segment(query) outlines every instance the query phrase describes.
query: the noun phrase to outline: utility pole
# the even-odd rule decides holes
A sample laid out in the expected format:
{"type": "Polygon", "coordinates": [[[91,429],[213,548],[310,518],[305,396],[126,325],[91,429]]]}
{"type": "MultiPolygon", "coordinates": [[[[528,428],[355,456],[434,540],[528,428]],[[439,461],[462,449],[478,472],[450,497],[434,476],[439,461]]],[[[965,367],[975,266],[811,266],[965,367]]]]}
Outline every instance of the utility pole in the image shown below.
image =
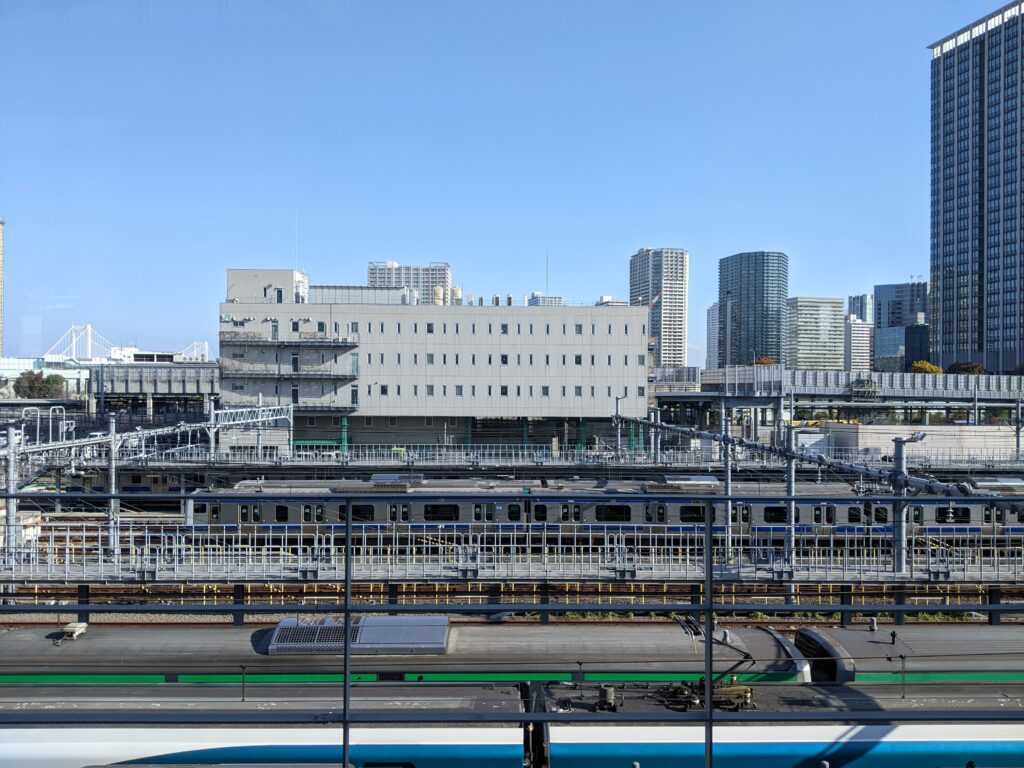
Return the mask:
{"type": "Polygon", "coordinates": [[[119,509],[119,500],[116,495],[118,491],[116,459],[117,448],[116,425],[116,415],[110,413],[108,423],[109,432],[108,465],[108,489],[111,496],[109,502],[107,527],[108,531],[108,545],[112,554],[116,554],[117,548],[115,541],[117,532],[119,509]]]}
{"type": "MultiPolygon", "coordinates": [[[[906,502],[901,500],[896,505],[894,512],[895,531],[896,537],[893,565],[895,576],[904,575],[907,569],[908,525],[907,515],[908,509],[906,502]]],[[[926,437],[926,432],[917,432],[909,438],[894,438],[894,470],[891,482],[894,493],[900,497],[906,497],[908,472],[907,459],[905,447],[907,443],[919,442],[926,437]]]]}
{"type": "Polygon", "coordinates": [[[8,426],[7,432],[6,480],[7,490],[6,506],[5,549],[7,563],[14,564],[14,552],[17,545],[17,500],[14,496],[17,492],[17,455],[15,441],[16,429],[12,426],[8,426]]]}
{"type": "Polygon", "coordinates": [[[790,569],[794,567],[795,547],[796,503],[794,498],[796,487],[796,468],[795,449],[796,445],[795,426],[791,423],[787,429],[786,485],[786,495],[791,497],[787,502],[787,522],[785,538],[785,566],[790,569]]]}
{"type": "MultiPolygon", "coordinates": [[[[727,561],[731,559],[732,537],[732,455],[731,446],[723,438],[722,445],[722,455],[724,467],[725,493],[726,557],[727,561]]],[[[725,402],[723,397],[720,403],[720,424],[723,437],[728,437],[728,430],[726,416],[725,402]]]]}
{"type": "Polygon", "coordinates": [[[616,437],[616,460],[621,462],[622,444],[622,434],[620,414],[620,403],[626,396],[615,396],[615,415],[616,437]]]}

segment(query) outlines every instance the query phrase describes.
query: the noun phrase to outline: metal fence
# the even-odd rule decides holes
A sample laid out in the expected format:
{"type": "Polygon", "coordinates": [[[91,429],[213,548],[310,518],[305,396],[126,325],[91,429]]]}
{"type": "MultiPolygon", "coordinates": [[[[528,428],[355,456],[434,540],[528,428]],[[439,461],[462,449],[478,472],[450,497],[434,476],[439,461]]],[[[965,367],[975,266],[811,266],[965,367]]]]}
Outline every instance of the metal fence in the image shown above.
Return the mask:
{"type": "MultiPolygon", "coordinates": [[[[704,532],[656,528],[624,532],[618,525],[560,526],[555,525],[487,526],[478,532],[424,524],[393,524],[389,526],[354,526],[352,578],[362,582],[486,580],[490,581],[641,582],[697,581],[704,578],[704,532]]],[[[345,578],[345,526],[320,526],[306,530],[252,530],[125,524],[112,528],[100,524],[62,525],[21,525],[15,532],[16,546],[3,553],[0,582],[72,583],[85,581],[158,582],[208,581],[337,582],[345,578]]],[[[799,538],[790,552],[780,540],[781,534],[735,535],[728,541],[716,534],[711,560],[715,581],[738,583],[888,583],[971,582],[1024,583],[1024,539],[1004,533],[970,533],[941,539],[920,533],[908,537],[906,570],[897,572],[893,533],[853,533],[821,525],[813,537],[799,538]]]]}

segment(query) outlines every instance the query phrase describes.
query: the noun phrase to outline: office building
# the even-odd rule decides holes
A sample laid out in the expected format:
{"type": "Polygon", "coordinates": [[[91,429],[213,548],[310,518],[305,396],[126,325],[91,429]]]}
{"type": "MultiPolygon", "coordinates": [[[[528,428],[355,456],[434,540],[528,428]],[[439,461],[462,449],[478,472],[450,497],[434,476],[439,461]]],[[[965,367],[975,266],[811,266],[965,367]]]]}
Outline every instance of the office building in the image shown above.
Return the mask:
{"type": "Polygon", "coordinates": [[[927,282],[910,282],[906,283],[876,285],[874,289],[875,332],[874,339],[874,370],[896,372],[904,370],[907,364],[906,355],[906,327],[927,322],[927,312],[929,292],[927,282]]]}
{"type": "Polygon", "coordinates": [[[0,218],[0,359],[4,354],[4,273],[5,269],[4,258],[4,235],[5,221],[0,218]]]}
{"type": "Polygon", "coordinates": [[[868,372],[872,371],[873,353],[873,334],[874,328],[872,323],[866,322],[852,312],[847,316],[844,328],[844,369],[849,371],[862,372],[868,372]]]}
{"type": "Polygon", "coordinates": [[[719,324],[719,306],[717,301],[707,309],[707,328],[706,369],[712,369],[718,368],[719,324]]]}
{"type": "Polygon", "coordinates": [[[655,366],[687,366],[688,273],[689,259],[687,251],[681,249],[661,248],[657,249],[643,248],[630,258],[630,304],[646,306],[649,310],[649,333],[655,366]]]}
{"type": "Polygon", "coordinates": [[[874,325],[874,299],[873,294],[861,294],[848,297],[847,306],[847,314],[854,315],[858,320],[874,325]]]}
{"type": "Polygon", "coordinates": [[[788,258],[785,253],[760,251],[740,253],[721,259],[719,263],[719,351],[718,360],[719,366],[750,364],[755,358],[769,358],[777,363],[783,361],[783,338],[788,290],[788,258]]]}
{"type": "Polygon", "coordinates": [[[845,316],[843,300],[839,298],[793,297],[787,300],[785,340],[783,362],[787,368],[807,370],[843,370],[845,365],[844,356],[845,316]]]}
{"type": "Polygon", "coordinates": [[[527,300],[527,305],[532,307],[547,306],[565,306],[564,298],[559,296],[548,296],[540,292],[533,292],[527,300]]]}
{"type": "Polygon", "coordinates": [[[1024,82],[1018,71],[1024,24],[1020,4],[1015,2],[935,42],[931,47],[931,282],[933,295],[929,321],[931,336],[931,362],[945,367],[958,362],[976,362],[992,372],[1011,372],[1024,362],[1024,256],[1018,191],[1023,137],[1018,120],[1024,82]]]}
{"type": "Polygon", "coordinates": [[[905,363],[904,370],[908,370],[913,363],[919,361],[928,361],[930,352],[930,328],[928,324],[921,323],[905,326],[905,363]]]}
{"type": "MultiPolygon", "coordinates": [[[[515,434],[517,442],[547,442],[551,436],[565,443],[589,445],[595,429],[607,429],[618,398],[621,414],[643,416],[647,407],[647,309],[633,306],[535,307],[502,304],[449,306],[378,303],[372,293],[363,294],[361,303],[346,303],[354,295],[309,284],[307,275],[289,270],[229,270],[227,299],[220,305],[222,401],[226,407],[292,403],[295,414],[292,440],[295,447],[346,447],[353,443],[495,442],[515,434]]],[[[278,445],[274,450],[285,451],[294,446],[278,445]]]]}
{"type": "Polygon", "coordinates": [[[452,303],[452,282],[450,266],[445,262],[432,263],[426,266],[406,266],[393,261],[368,263],[367,286],[375,288],[405,287],[410,289],[416,293],[420,304],[448,305],[452,303]]]}

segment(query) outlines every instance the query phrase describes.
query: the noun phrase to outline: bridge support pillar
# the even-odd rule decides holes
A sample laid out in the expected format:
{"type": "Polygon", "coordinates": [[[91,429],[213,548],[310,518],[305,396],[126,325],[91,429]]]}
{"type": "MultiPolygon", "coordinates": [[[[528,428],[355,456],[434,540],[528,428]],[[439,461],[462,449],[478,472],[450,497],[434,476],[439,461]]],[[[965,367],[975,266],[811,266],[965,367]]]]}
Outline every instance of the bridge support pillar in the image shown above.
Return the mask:
{"type": "MultiPolygon", "coordinates": [[[[240,583],[236,583],[233,588],[233,601],[234,605],[246,605],[246,599],[245,584],[240,583]]],[[[243,626],[245,622],[245,614],[242,612],[237,612],[233,614],[233,625],[238,626],[243,626]]]]}
{"type": "MultiPolygon", "coordinates": [[[[551,585],[547,582],[545,582],[540,585],[540,595],[542,605],[548,605],[551,601],[551,585]]],[[[546,611],[541,613],[540,622],[545,625],[550,623],[550,614],[546,611]]]]}
{"type": "MultiPolygon", "coordinates": [[[[90,586],[87,584],[79,584],[77,587],[77,602],[81,605],[88,605],[90,602],[90,586]]],[[[88,622],[90,618],[90,611],[87,609],[81,609],[77,614],[77,622],[88,622]]]]}
{"type": "MultiPolygon", "coordinates": [[[[987,603],[992,606],[1000,605],[1002,596],[1002,588],[999,586],[990,586],[988,589],[988,598],[987,603]]],[[[988,613],[988,625],[999,625],[1001,622],[1001,613],[992,611],[988,613]]]]}
{"type": "MultiPolygon", "coordinates": [[[[840,599],[842,604],[848,605],[852,605],[853,601],[853,585],[845,584],[840,586],[840,599]]],[[[850,610],[841,610],[841,627],[848,627],[852,626],[854,622],[854,611],[850,610]]]]}
{"type": "MultiPolygon", "coordinates": [[[[901,606],[906,605],[906,588],[902,585],[898,585],[894,587],[894,594],[893,599],[894,605],[901,606]]],[[[905,622],[905,614],[902,612],[896,612],[894,615],[894,623],[898,625],[903,625],[905,622]]]]}
{"type": "MultiPolygon", "coordinates": [[[[388,582],[387,586],[388,592],[388,597],[387,599],[388,605],[398,605],[399,601],[399,584],[395,582],[388,582]]],[[[388,614],[391,615],[398,615],[396,614],[388,614]]]]}

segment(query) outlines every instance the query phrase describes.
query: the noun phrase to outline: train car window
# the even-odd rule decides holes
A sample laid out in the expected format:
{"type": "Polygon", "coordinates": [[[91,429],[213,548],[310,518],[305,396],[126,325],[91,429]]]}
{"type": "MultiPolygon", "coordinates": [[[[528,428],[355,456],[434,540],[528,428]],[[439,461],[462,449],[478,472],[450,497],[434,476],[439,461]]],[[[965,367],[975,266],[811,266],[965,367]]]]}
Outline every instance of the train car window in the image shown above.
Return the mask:
{"type": "Polygon", "coordinates": [[[573,522],[581,522],[581,505],[577,504],[573,504],[573,512],[572,516],[573,522]]]}
{"type": "Polygon", "coordinates": [[[207,512],[207,505],[204,503],[196,503],[194,506],[194,514],[199,515],[205,515],[207,512]]]}
{"type": "Polygon", "coordinates": [[[836,505],[830,504],[826,506],[825,510],[826,516],[826,524],[833,525],[836,523],[836,505]]]}
{"type": "MultiPolygon", "coordinates": [[[[289,512],[287,505],[282,505],[280,504],[275,506],[275,522],[284,523],[288,522],[289,512]]],[[[304,522],[309,522],[311,519],[310,505],[303,505],[303,518],[304,522]]]]}
{"type": "Polygon", "coordinates": [[[321,523],[325,521],[324,506],[322,505],[317,505],[315,509],[315,522],[321,523]]]}
{"type": "Polygon", "coordinates": [[[220,504],[210,504],[210,518],[211,522],[218,522],[220,519],[220,504]]]}
{"type": "Polygon", "coordinates": [[[409,504],[401,504],[401,522],[409,522],[409,504]]]}
{"type": "Polygon", "coordinates": [[[940,523],[965,524],[970,522],[970,507],[937,507],[935,513],[935,522],[940,523]]]}
{"type": "Polygon", "coordinates": [[[680,506],[680,523],[703,523],[705,520],[705,511],[703,505],[699,504],[685,504],[680,506]]]}
{"type": "Polygon", "coordinates": [[[508,505],[507,513],[509,522],[519,522],[521,519],[521,504],[513,503],[508,505]]]}
{"type": "Polygon", "coordinates": [[[813,523],[819,524],[823,522],[823,507],[819,505],[815,505],[813,509],[813,523]]]}
{"type": "Polygon", "coordinates": [[[996,510],[996,522],[1000,523],[1004,523],[1006,519],[1006,515],[1005,510],[1001,508],[996,510]]]}
{"type": "Polygon", "coordinates": [[[486,521],[494,521],[495,517],[495,505],[492,503],[484,504],[485,518],[486,521]]]}
{"type": "Polygon", "coordinates": [[[887,506],[878,506],[874,508],[873,517],[873,522],[877,524],[878,523],[884,524],[889,522],[889,511],[887,506]]]}
{"type": "Polygon", "coordinates": [[[561,504],[561,522],[570,522],[570,513],[568,504],[561,504]]]}
{"type": "Polygon", "coordinates": [[[862,520],[862,509],[858,506],[850,506],[848,509],[848,523],[860,523],[862,520]]]}
{"type": "Polygon", "coordinates": [[[388,511],[389,517],[389,521],[393,522],[397,522],[397,509],[398,505],[394,504],[390,504],[388,511]]]}
{"type": "Polygon", "coordinates": [[[262,515],[262,505],[257,504],[252,506],[252,518],[253,522],[260,522],[262,515]]]}
{"type": "Polygon", "coordinates": [[[473,520],[476,522],[481,522],[483,518],[482,505],[480,504],[473,504],[473,520]]]}
{"type": "Polygon", "coordinates": [[[459,506],[456,504],[424,504],[424,520],[428,522],[454,522],[458,520],[459,514],[459,506]]]}
{"type": "Polygon", "coordinates": [[[371,504],[352,504],[351,507],[352,518],[354,522],[372,522],[374,519],[374,506],[371,504]]]}
{"type": "Polygon", "coordinates": [[[923,507],[919,505],[915,505],[911,507],[911,518],[913,523],[919,524],[923,522],[923,507]]]}
{"type": "Polygon", "coordinates": [[[764,522],[770,524],[787,523],[787,510],[786,506],[778,505],[764,506],[764,522]]]}
{"type": "Polygon", "coordinates": [[[737,523],[739,519],[739,510],[738,506],[733,506],[730,511],[730,522],[737,523]]]}
{"type": "Polygon", "coordinates": [[[131,477],[131,482],[133,485],[137,485],[141,484],[142,480],[142,476],[138,474],[133,474],[131,477]]]}
{"type": "Polygon", "coordinates": [[[249,509],[248,505],[240,505],[239,512],[239,518],[240,522],[247,523],[249,520],[249,509]]]}
{"type": "Polygon", "coordinates": [[[991,507],[985,507],[984,512],[983,519],[984,523],[988,524],[992,522],[992,511],[991,507]]]}
{"type": "Polygon", "coordinates": [[[595,508],[595,517],[598,522],[629,522],[631,518],[631,507],[626,504],[598,504],[595,508]]]}
{"type": "MultiPolygon", "coordinates": [[[[283,505],[278,505],[276,508],[276,522],[287,522],[288,516],[287,507],[283,505]],[[284,518],[282,521],[282,514],[284,518]]],[[[312,509],[311,505],[302,505],[302,512],[303,522],[312,522],[312,509]]]]}
{"type": "Polygon", "coordinates": [[[547,522],[548,518],[548,509],[546,504],[535,504],[533,508],[533,514],[535,522],[547,522]]]}
{"type": "Polygon", "coordinates": [[[741,513],[743,523],[749,523],[751,516],[751,506],[748,504],[743,506],[741,513]]]}

